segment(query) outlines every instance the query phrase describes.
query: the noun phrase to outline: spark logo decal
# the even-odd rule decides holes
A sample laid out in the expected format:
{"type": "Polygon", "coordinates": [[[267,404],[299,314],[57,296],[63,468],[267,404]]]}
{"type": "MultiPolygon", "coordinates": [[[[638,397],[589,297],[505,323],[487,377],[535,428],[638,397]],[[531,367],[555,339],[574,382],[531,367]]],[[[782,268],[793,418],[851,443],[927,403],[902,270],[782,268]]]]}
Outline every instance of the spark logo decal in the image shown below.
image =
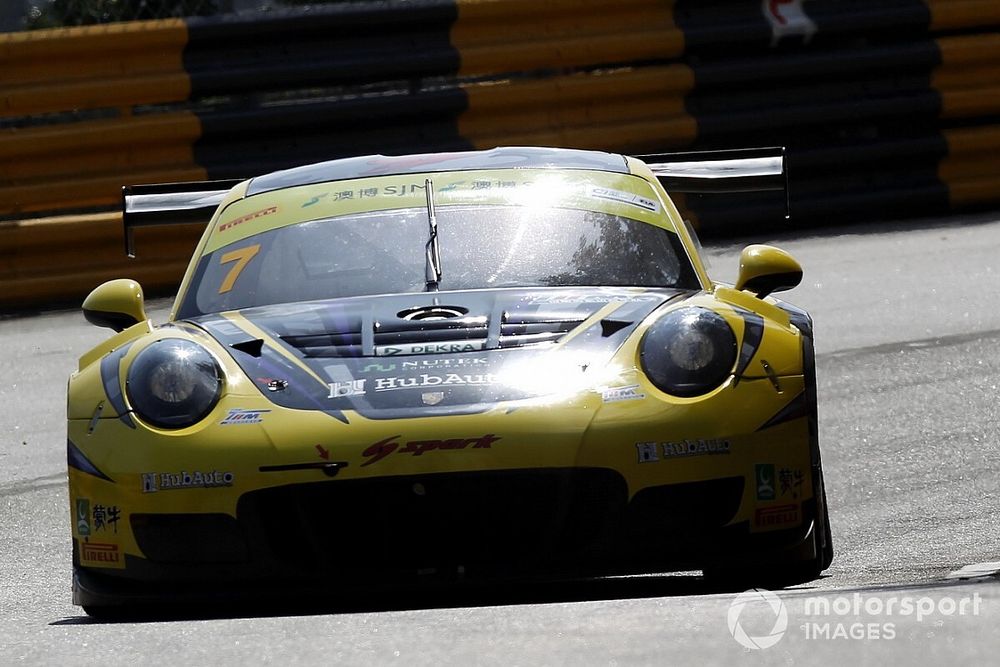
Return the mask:
{"type": "Polygon", "coordinates": [[[430,451],[460,450],[468,447],[472,449],[491,449],[493,444],[502,439],[494,434],[488,434],[480,437],[437,440],[425,440],[409,441],[400,449],[399,435],[390,437],[375,443],[364,450],[361,454],[368,459],[361,466],[367,466],[376,462],[395,452],[399,454],[410,454],[414,456],[420,456],[430,451]]]}

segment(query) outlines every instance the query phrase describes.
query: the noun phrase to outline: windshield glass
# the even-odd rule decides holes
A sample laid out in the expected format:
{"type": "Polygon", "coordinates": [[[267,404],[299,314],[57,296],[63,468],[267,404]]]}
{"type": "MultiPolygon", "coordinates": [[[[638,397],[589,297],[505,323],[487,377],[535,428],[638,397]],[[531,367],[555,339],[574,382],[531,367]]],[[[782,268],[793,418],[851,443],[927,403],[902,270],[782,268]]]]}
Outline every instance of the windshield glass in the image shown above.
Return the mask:
{"type": "MultiPolygon", "coordinates": [[[[586,210],[518,207],[449,206],[436,209],[442,272],[440,291],[487,288],[546,286],[631,286],[699,288],[697,279],[677,236],[666,229],[624,217],[586,210]]],[[[293,224],[252,236],[203,256],[182,310],[184,316],[278,303],[378,294],[426,291],[426,245],[429,235],[427,209],[406,209],[357,214],[293,224]]]]}

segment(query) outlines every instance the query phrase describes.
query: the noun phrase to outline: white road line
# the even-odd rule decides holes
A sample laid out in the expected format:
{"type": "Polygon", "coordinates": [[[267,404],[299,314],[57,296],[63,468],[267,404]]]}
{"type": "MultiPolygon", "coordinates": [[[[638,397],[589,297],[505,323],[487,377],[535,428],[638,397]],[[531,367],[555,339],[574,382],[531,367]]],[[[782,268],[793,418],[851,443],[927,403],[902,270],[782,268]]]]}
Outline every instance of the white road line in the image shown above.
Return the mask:
{"type": "Polygon", "coordinates": [[[988,577],[1000,574],[1000,561],[996,562],[987,562],[968,565],[963,567],[948,574],[945,579],[968,579],[988,577]]]}

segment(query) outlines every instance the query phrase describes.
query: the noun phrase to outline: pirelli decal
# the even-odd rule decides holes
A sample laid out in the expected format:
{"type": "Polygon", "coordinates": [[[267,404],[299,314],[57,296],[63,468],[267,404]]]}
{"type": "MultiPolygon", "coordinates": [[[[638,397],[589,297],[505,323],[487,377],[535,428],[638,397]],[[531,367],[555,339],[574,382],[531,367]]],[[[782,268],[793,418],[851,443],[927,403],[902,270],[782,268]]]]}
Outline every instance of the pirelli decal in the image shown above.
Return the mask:
{"type": "Polygon", "coordinates": [[[121,569],[125,567],[123,555],[118,544],[85,541],[81,541],[79,554],[80,564],[86,566],[121,569]]]}

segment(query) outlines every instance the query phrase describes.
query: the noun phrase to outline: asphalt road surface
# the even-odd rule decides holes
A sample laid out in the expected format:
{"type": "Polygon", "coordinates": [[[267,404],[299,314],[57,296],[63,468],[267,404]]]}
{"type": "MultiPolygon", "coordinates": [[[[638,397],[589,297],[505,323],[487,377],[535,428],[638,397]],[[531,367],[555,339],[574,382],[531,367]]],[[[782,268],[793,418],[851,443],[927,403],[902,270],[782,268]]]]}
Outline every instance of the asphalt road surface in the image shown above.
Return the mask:
{"type": "MultiPolygon", "coordinates": [[[[1000,587],[993,573],[1000,568],[1000,445],[997,402],[1000,361],[1000,221],[981,217],[925,223],[833,229],[767,238],[748,238],[745,242],[774,242],[792,252],[806,268],[804,283],[784,298],[809,309],[816,319],[821,436],[837,555],[823,580],[771,595],[711,590],[693,573],[558,585],[527,585],[342,599],[315,609],[233,610],[226,615],[108,623],[92,621],[70,602],[70,538],[65,473],[65,382],[79,355],[108,334],[87,324],[79,312],[52,312],[0,320],[0,664],[407,664],[845,664],[996,664],[1000,653],[1000,587]],[[964,567],[982,563],[973,579],[951,574],[964,567]]],[[[712,274],[729,282],[735,276],[740,243],[708,246],[712,274]]],[[[149,310],[162,322],[167,305],[157,301],[149,310]]]]}

